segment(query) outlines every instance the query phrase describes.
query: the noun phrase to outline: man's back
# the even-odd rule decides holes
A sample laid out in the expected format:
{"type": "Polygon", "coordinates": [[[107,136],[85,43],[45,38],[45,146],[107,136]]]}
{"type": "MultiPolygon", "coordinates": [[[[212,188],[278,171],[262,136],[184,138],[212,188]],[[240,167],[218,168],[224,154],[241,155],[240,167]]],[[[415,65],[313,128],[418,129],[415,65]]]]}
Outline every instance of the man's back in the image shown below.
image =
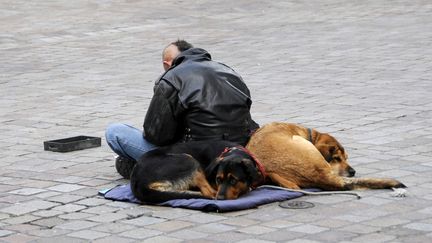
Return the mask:
{"type": "Polygon", "coordinates": [[[211,60],[210,55],[205,50],[197,48],[193,48],[183,52],[174,60],[173,65],[161,78],[157,83],[155,89],[155,94],[160,87],[164,87],[163,93],[171,93],[172,91],[166,92],[166,89],[173,89],[175,94],[171,94],[169,98],[170,107],[176,107],[173,111],[173,116],[177,125],[177,139],[185,141],[198,140],[218,140],[220,139],[234,141],[244,144],[252,130],[257,128],[257,124],[251,119],[249,110],[251,105],[250,92],[239,75],[234,70],[223,64],[211,60]]]}

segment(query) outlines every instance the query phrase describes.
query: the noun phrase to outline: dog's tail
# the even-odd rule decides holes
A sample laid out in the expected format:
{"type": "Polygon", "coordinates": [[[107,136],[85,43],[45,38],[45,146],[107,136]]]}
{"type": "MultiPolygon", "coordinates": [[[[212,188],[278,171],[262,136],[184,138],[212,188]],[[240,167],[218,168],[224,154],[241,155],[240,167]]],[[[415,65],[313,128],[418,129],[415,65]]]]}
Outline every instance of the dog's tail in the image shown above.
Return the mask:
{"type": "Polygon", "coordinates": [[[407,188],[404,184],[397,180],[388,178],[363,178],[343,177],[344,186],[346,190],[368,189],[382,189],[403,188],[407,188]]]}

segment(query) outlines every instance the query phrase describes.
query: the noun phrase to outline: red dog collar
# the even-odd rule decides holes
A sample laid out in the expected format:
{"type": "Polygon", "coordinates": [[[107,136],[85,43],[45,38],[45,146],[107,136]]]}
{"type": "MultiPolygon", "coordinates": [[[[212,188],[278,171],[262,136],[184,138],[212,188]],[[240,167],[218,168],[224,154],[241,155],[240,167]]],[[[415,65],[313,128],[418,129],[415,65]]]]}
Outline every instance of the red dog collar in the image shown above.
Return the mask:
{"type": "MultiPolygon", "coordinates": [[[[245,147],[241,146],[238,146],[234,147],[230,147],[232,148],[226,147],[224,150],[219,157],[219,158],[223,158],[225,154],[233,150],[237,149],[242,151],[249,155],[254,161],[256,165],[262,176],[262,181],[263,183],[264,182],[267,175],[265,171],[265,168],[263,164],[248,150],[245,147]]],[[[258,182],[251,186],[254,187],[254,188],[261,183],[261,182],[258,182]]]]}

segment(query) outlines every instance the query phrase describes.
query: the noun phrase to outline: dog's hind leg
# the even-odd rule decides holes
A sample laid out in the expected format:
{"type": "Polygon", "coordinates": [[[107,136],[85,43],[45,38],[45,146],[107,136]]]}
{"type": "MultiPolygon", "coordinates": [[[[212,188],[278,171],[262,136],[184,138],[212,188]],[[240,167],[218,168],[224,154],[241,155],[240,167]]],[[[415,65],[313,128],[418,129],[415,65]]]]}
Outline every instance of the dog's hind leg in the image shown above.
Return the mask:
{"type": "MultiPolygon", "coordinates": [[[[298,192],[302,193],[306,195],[329,195],[340,194],[353,195],[357,197],[357,199],[360,199],[360,196],[356,193],[352,192],[348,192],[338,191],[339,190],[344,190],[343,187],[343,181],[341,180],[336,180],[339,178],[338,176],[332,177],[331,182],[336,182],[334,183],[327,183],[329,182],[327,179],[326,183],[322,184],[324,186],[320,188],[323,189],[332,190],[332,192],[316,192],[304,191],[293,182],[286,179],[282,177],[276,173],[269,173],[269,177],[271,178],[272,182],[280,186],[285,190],[294,192],[298,192]]],[[[264,188],[268,187],[269,188],[278,188],[277,186],[265,185],[260,187],[264,188]]]]}
{"type": "Polygon", "coordinates": [[[345,188],[348,190],[365,189],[383,189],[402,188],[407,188],[404,184],[397,180],[388,178],[351,178],[343,177],[343,182],[344,180],[345,188]]]}
{"type": "Polygon", "coordinates": [[[268,173],[268,176],[273,183],[277,185],[285,188],[294,189],[300,189],[300,188],[296,183],[285,178],[276,173],[268,173]]]}

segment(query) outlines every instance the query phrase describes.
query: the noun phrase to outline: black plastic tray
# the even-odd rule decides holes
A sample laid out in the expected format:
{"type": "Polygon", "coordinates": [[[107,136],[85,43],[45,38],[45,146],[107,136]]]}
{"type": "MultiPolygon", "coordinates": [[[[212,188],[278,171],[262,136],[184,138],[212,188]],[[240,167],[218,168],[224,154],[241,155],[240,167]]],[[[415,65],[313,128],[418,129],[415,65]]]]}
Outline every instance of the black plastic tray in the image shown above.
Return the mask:
{"type": "Polygon", "coordinates": [[[73,137],[55,140],[48,141],[44,141],[44,150],[56,152],[67,152],[86,149],[90,148],[99,147],[101,146],[101,138],[97,137],[81,136],[75,136],[77,137],[73,137]]]}

